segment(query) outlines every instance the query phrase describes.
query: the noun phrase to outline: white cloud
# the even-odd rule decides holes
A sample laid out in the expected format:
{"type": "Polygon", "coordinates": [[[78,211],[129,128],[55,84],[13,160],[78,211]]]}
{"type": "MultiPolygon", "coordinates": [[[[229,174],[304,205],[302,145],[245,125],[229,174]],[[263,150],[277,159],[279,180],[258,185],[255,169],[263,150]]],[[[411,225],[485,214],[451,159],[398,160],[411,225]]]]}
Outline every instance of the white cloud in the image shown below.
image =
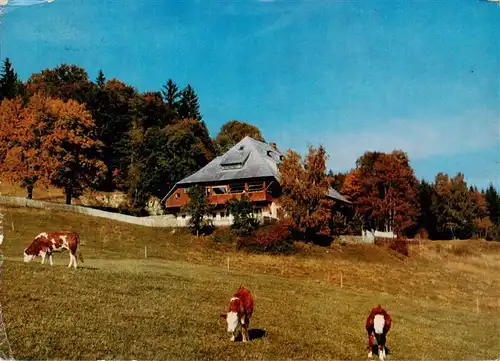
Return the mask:
{"type": "Polygon", "coordinates": [[[327,129],[321,134],[311,134],[306,131],[292,136],[286,143],[294,143],[302,148],[308,143],[316,146],[322,144],[330,156],[329,165],[334,171],[347,170],[353,168],[358,157],[368,151],[375,151],[390,152],[395,149],[400,149],[408,153],[411,160],[427,159],[436,156],[449,156],[482,150],[500,143],[500,118],[497,112],[483,112],[479,114],[469,114],[447,120],[395,120],[383,123],[375,122],[368,128],[362,128],[355,131],[339,132],[334,129],[327,129]]]}

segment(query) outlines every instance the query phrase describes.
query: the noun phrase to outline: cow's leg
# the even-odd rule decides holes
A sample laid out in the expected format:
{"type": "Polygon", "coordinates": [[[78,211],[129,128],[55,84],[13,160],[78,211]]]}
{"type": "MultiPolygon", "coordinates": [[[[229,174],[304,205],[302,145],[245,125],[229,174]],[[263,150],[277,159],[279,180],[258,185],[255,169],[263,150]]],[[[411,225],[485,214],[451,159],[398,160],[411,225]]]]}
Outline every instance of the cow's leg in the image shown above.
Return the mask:
{"type": "Polygon", "coordinates": [[[372,350],[372,346],[374,345],[375,341],[375,336],[374,338],[373,334],[369,334],[368,339],[369,337],[368,348],[368,358],[372,358],[373,355],[372,350]]]}
{"type": "Polygon", "coordinates": [[[52,253],[49,253],[49,261],[51,266],[53,266],[53,264],[52,253]]]}
{"type": "Polygon", "coordinates": [[[380,361],[384,361],[384,347],[383,345],[379,345],[378,347],[378,351],[379,359],[380,361]]]}
{"type": "Polygon", "coordinates": [[[77,263],[76,256],[75,254],[71,254],[73,262],[73,265],[76,270],[77,267],[77,263]]]}
{"type": "Polygon", "coordinates": [[[241,319],[241,326],[242,340],[243,342],[247,342],[249,340],[248,331],[249,324],[249,320],[246,316],[242,318],[241,319]]]}
{"type": "Polygon", "coordinates": [[[72,253],[71,252],[69,253],[70,257],[70,261],[68,265],[68,269],[69,268],[73,265],[74,261],[74,257],[72,253]]]}
{"type": "Polygon", "coordinates": [[[247,328],[245,324],[243,324],[241,328],[242,340],[243,342],[247,342],[248,341],[247,338],[247,328]]]}
{"type": "Polygon", "coordinates": [[[42,251],[41,253],[40,251],[40,254],[42,258],[41,264],[43,265],[45,261],[46,252],[42,251]]]}
{"type": "Polygon", "coordinates": [[[386,334],[384,333],[383,332],[380,336],[380,343],[381,347],[380,352],[382,356],[381,360],[385,359],[386,357],[386,346],[385,348],[386,342],[386,334]]]}

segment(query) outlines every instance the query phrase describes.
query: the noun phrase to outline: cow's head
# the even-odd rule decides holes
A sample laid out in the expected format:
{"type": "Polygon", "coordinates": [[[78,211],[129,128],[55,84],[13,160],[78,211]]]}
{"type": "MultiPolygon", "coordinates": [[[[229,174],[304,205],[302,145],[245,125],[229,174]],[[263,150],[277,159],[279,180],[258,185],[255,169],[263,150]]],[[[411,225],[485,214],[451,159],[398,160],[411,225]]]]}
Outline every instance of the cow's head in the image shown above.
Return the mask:
{"type": "Polygon", "coordinates": [[[35,256],[33,255],[29,255],[26,250],[25,248],[23,255],[23,258],[25,263],[29,262],[35,258],[35,256]]]}
{"type": "Polygon", "coordinates": [[[238,326],[239,322],[238,317],[238,313],[233,311],[226,313],[219,315],[226,320],[227,326],[227,331],[231,333],[235,332],[238,326]]]}

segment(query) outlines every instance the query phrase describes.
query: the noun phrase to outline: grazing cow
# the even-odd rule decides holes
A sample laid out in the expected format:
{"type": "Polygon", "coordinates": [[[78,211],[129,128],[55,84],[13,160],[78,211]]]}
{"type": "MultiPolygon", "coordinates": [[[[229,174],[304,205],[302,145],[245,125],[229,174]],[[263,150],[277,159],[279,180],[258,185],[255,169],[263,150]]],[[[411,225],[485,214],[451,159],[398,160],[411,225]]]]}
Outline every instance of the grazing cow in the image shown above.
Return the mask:
{"type": "Polygon", "coordinates": [[[235,341],[238,326],[241,326],[242,340],[246,343],[249,339],[248,330],[251,316],[253,315],[254,303],[253,298],[249,290],[247,290],[242,284],[237,291],[232,297],[229,304],[229,311],[220,315],[222,318],[226,319],[227,325],[227,330],[231,335],[231,341],[235,341]]]}
{"type": "Polygon", "coordinates": [[[375,348],[378,350],[378,355],[380,360],[383,361],[386,355],[386,336],[389,331],[391,327],[392,319],[390,315],[380,306],[382,305],[378,305],[371,310],[370,314],[367,319],[365,327],[368,334],[369,340],[369,344],[368,348],[369,350],[368,357],[371,358],[373,354],[373,350],[374,346],[379,346],[375,348]]]}
{"type": "MultiPolygon", "coordinates": [[[[49,261],[51,266],[53,265],[52,258],[52,252],[60,252],[66,249],[70,254],[70,262],[68,267],[69,269],[72,265],[77,269],[77,249],[80,242],[78,234],[75,232],[44,232],[37,235],[33,241],[24,251],[24,262],[28,262],[32,260],[37,256],[41,256],[42,258],[41,264],[44,264],[45,256],[49,255],[49,261]]],[[[78,255],[83,263],[83,258],[80,252],[78,250],[78,255]]]]}

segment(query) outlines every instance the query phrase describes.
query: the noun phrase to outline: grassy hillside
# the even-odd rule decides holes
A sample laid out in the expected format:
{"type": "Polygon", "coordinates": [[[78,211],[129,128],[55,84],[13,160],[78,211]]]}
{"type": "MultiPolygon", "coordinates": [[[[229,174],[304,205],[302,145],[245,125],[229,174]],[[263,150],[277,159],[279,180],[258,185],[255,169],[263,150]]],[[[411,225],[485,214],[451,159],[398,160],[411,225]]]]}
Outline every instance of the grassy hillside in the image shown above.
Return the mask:
{"type": "Polygon", "coordinates": [[[407,260],[375,246],[335,246],[328,248],[303,246],[297,255],[275,257],[237,252],[229,244],[215,244],[209,237],[196,239],[185,232],[145,228],[74,214],[29,209],[4,207],[6,241],[2,247],[5,257],[1,300],[9,338],[16,359],[152,359],[199,360],[366,359],[366,341],[364,323],[371,308],[380,303],[394,316],[394,325],[387,339],[392,359],[447,360],[493,359],[500,356],[500,244],[481,241],[435,242],[413,247],[407,260]],[[40,265],[40,258],[29,264],[22,264],[22,251],[37,233],[49,230],[76,230],[81,234],[84,262],[78,270],[68,270],[69,257],[66,253],[54,255],[55,266],[40,265]],[[219,313],[225,310],[230,295],[243,283],[255,293],[256,308],[251,324],[253,341],[246,344],[230,342],[219,313]]]}

